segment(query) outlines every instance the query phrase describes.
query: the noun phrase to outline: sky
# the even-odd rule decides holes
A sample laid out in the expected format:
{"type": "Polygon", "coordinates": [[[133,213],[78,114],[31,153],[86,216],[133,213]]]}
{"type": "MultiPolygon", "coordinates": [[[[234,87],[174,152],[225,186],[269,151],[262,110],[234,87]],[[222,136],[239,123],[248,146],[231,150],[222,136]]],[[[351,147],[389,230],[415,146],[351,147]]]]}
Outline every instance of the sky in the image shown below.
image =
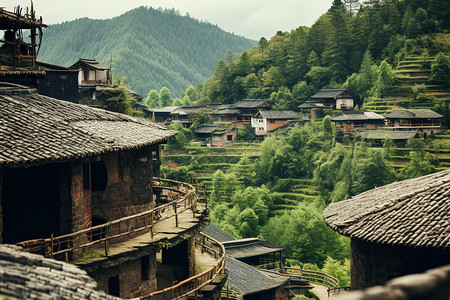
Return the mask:
{"type": "MultiPolygon", "coordinates": [[[[331,6],[332,0],[208,0],[84,0],[34,0],[34,7],[37,16],[42,16],[45,24],[54,24],[85,17],[96,19],[105,19],[114,17],[139,6],[150,6],[154,8],[176,8],[183,16],[187,13],[194,18],[218,25],[223,30],[252,39],[257,40],[264,36],[268,39],[275,35],[278,30],[289,31],[300,26],[311,26],[331,6]]],[[[6,9],[12,12],[15,6],[30,7],[30,0],[0,0],[0,6],[6,9]]]]}

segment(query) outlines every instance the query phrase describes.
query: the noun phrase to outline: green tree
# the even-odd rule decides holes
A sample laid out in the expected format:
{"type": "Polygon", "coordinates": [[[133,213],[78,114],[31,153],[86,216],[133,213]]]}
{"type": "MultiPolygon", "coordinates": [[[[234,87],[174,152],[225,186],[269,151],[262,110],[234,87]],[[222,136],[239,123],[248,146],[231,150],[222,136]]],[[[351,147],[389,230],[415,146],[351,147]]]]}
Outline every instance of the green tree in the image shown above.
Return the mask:
{"type": "Polygon", "coordinates": [[[391,88],[394,83],[394,77],[395,79],[394,73],[390,65],[384,60],[383,60],[380,65],[377,80],[375,84],[375,91],[374,95],[377,97],[381,97],[385,96],[386,93],[389,88],[391,88]]]}
{"type": "Polygon", "coordinates": [[[161,106],[162,107],[170,106],[172,104],[172,100],[171,96],[170,91],[167,87],[162,87],[159,93],[159,95],[161,106]]]}
{"type": "Polygon", "coordinates": [[[199,93],[196,88],[191,85],[186,90],[186,91],[185,95],[189,97],[189,99],[193,102],[198,101],[199,97],[199,93]]]}
{"type": "Polygon", "coordinates": [[[189,119],[194,123],[190,126],[195,129],[202,125],[208,124],[212,124],[213,123],[213,119],[211,115],[212,114],[212,110],[208,108],[204,107],[197,110],[190,115],[189,119]]]}
{"type": "Polygon", "coordinates": [[[439,84],[446,86],[450,86],[450,58],[442,53],[439,53],[435,58],[431,66],[431,70],[432,74],[431,79],[434,83],[439,84]]]}
{"type": "Polygon", "coordinates": [[[147,107],[152,108],[159,108],[160,106],[159,96],[157,91],[155,90],[151,90],[148,94],[144,102],[147,107]]]}
{"type": "Polygon", "coordinates": [[[273,217],[269,221],[261,230],[261,234],[264,240],[276,245],[284,247],[284,254],[288,257],[295,259],[304,263],[313,263],[319,265],[323,265],[328,256],[338,259],[342,259],[349,256],[349,249],[348,240],[341,238],[338,234],[334,232],[324,223],[321,212],[313,204],[301,203],[295,210],[285,211],[282,215],[273,217]]]}
{"type": "Polygon", "coordinates": [[[242,237],[247,238],[251,237],[255,237],[259,234],[258,225],[259,221],[258,220],[258,216],[257,216],[252,208],[245,208],[239,215],[239,221],[240,225],[239,229],[239,233],[242,237]]]}

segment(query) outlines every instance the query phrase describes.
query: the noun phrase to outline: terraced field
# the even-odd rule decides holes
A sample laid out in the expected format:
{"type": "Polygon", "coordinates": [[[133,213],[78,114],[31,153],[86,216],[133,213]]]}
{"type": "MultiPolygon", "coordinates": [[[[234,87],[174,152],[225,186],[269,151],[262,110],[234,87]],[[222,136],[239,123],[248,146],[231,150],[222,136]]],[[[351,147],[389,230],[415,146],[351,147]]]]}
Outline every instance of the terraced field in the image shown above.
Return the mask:
{"type": "MultiPolygon", "coordinates": [[[[207,191],[212,192],[212,175],[218,170],[222,170],[224,173],[231,172],[235,174],[238,179],[241,183],[243,175],[248,174],[251,170],[252,163],[259,158],[260,153],[259,149],[260,143],[236,143],[226,147],[209,147],[211,148],[193,146],[188,148],[183,151],[171,151],[164,153],[162,161],[163,167],[172,167],[187,166],[193,173],[193,177],[201,184],[206,183],[207,191]],[[245,160],[244,164],[242,160],[245,160]]],[[[316,200],[319,194],[311,179],[281,179],[275,184],[276,188],[273,194],[275,205],[275,214],[281,213],[286,209],[292,209],[296,207],[299,202],[316,200]]]]}
{"type": "Polygon", "coordinates": [[[389,112],[396,109],[403,108],[419,109],[424,108],[431,108],[439,103],[446,102],[450,103],[450,89],[440,86],[431,84],[430,80],[431,74],[431,64],[435,57],[410,56],[399,62],[398,66],[395,70],[396,79],[395,84],[387,96],[362,105],[362,110],[369,111],[373,111],[381,114],[389,112]],[[417,85],[425,85],[424,95],[434,98],[428,101],[418,101],[414,99],[414,94],[411,88],[417,85]]]}

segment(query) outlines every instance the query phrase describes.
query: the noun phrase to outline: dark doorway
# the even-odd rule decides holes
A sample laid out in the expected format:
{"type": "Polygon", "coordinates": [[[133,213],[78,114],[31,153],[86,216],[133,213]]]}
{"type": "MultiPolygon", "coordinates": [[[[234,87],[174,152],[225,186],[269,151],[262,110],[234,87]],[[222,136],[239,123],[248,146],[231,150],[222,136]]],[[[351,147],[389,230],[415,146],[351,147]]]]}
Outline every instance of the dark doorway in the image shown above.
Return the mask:
{"type": "Polygon", "coordinates": [[[115,277],[110,277],[108,280],[108,293],[111,295],[120,297],[120,289],[119,280],[119,276],[113,276],[115,277]]]}
{"type": "Polygon", "coordinates": [[[48,238],[52,233],[56,235],[60,234],[60,228],[59,224],[60,216],[60,164],[49,164],[41,166],[28,168],[23,168],[5,169],[4,174],[2,204],[3,224],[3,243],[14,243],[27,240],[39,238],[48,238]]]}

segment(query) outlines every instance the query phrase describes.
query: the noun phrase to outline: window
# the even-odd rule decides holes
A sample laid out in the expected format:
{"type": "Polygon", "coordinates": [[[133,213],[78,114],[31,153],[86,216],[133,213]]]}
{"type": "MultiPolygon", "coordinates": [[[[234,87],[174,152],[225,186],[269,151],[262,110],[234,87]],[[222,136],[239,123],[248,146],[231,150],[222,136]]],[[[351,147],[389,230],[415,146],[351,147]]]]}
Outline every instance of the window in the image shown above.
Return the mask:
{"type": "Polygon", "coordinates": [[[106,189],[107,181],[108,177],[107,174],[107,170],[105,165],[103,161],[97,161],[92,163],[91,168],[92,187],[92,191],[101,191],[106,189]]]}
{"type": "Polygon", "coordinates": [[[231,135],[227,135],[227,139],[228,141],[232,141],[233,140],[233,136],[231,135]]]}

